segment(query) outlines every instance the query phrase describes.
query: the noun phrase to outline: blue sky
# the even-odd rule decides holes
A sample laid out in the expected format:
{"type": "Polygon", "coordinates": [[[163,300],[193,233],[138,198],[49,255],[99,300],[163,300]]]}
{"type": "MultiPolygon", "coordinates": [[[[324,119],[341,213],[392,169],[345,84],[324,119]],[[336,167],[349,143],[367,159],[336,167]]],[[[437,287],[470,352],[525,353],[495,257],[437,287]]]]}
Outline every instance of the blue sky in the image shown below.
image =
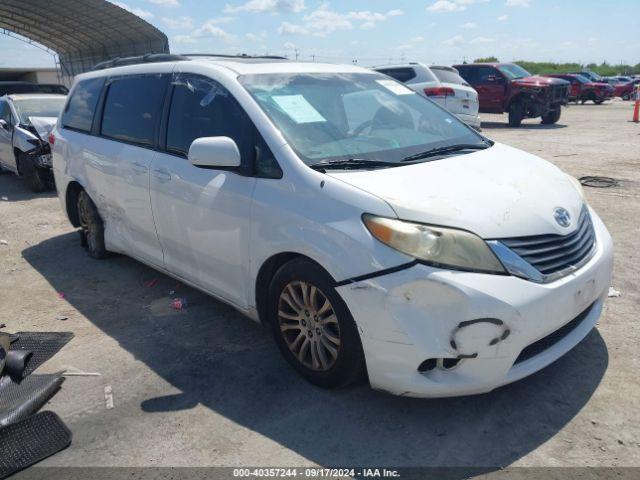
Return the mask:
{"type": "MultiPolygon", "coordinates": [[[[619,62],[640,63],[640,39],[638,35],[637,0],[620,0],[609,2],[590,0],[361,0],[324,1],[314,0],[113,0],[116,4],[144,18],[166,33],[173,53],[203,52],[295,55],[304,60],[347,62],[357,59],[361,66],[406,60],[449,64],[493,54],[504,61],[522,59],[540,61],[619,62]]],[[[31,66],[52,65],[51,55],[0,34],[0,66],[31,66]]]]}

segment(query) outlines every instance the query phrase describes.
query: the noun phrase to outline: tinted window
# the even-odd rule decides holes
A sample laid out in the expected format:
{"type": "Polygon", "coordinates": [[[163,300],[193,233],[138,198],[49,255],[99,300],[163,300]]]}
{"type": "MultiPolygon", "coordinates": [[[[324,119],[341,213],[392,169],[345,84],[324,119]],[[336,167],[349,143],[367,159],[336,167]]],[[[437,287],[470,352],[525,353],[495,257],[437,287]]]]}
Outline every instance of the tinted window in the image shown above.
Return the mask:
{"type": "Polygon", "coordinates": [[[160,75],[146,75],[144,76],[128,77],[115,80],[109,86],[105,103],[101,131],[102,135],[114,139],[146,146],[154,145],[156,123],[160,117],[163,99],[166,87],[166,76],[160,75]]]}
{"type": "Polygon", "coordinates": [[[447,83],[462,85],[467,85],[467,82],[456,72],[452,70],[432,67],[431,68],[432,73],[437,77],[440,82],[447,83]]]}
{"type": "Polygon", "coordinates": [[[95,110],[104,81],[104,77],[80,81],[75,87],[67,104],[61,120],[63,127],[87,132],[91,131],[92,124],[95,110]]]}
{"type": "Polygon", "coordinates": [[[457,66],[456,68],[461,76],[467,83],[472,84],[477,83],[477,71],[474,67],[457,66]]]}
{"type": "Polygon", "coordinates": [[[401,82],[406,82],[416,77],[415,69],[411,68],[391,68],[389,69],[379,69],[378,71],[395,79],[401,82]]]}

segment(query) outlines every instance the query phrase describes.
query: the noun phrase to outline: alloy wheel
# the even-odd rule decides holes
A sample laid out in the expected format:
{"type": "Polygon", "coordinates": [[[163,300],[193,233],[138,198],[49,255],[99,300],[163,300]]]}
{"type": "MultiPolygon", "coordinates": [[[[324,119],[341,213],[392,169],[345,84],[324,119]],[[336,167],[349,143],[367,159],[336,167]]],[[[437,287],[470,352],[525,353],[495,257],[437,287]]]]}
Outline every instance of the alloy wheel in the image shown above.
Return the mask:
{"type": "Polygon", "coordinates": [[[315,371],[326,371],[332,368],[338,358],[341,345],[339,323],[331,302],[319,288],[305,281],[292,281],[286,285],[280,295],[278,303],[278,317],[279,327],[287,346],[300,363],[315,371]]]}

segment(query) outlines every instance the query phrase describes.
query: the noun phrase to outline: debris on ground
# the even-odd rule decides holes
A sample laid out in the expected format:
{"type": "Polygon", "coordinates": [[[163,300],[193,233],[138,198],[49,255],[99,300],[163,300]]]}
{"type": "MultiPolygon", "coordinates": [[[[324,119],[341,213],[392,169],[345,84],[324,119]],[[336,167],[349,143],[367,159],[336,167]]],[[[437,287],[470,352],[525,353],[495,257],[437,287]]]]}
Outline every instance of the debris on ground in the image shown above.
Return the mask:
{"type": "Polygon", "coordinates": [[[187,308],[187,299],[185,298],[176,298],[174,299],[173,299],[170,306],[174,309],[177,310],[183,310],[187,308]]]}
{"type": "Polygon", "coordinates": [[[621,292],[613,287],[610,287],[608,293],[608,297],[619,297],[621,296],[621,292]]]}
{"type": "Polygon", "coordinates": [[[8,241],[3,239],[0,240],[0,245],[8,245],[8,241]]]}
{"type": "Polygon", "coordinates": [[[110,385],[104,386],[105,404],[106,409],[113,409],[114,407],[113,394],[112,388],[110,385]]]}
{"type": "Polygon", "coordinates": [[[144,283],[145,287],[150,288],[155,287],[158,283],[158,279],[156,278],[154,278],[144,283]]]}
{"type": "Polygon", "coordinates": [[[65,297],[65,296],[64,292],[58,292],[58,297],[62,299],[66,298],[65,297]]]}
{"type": "Polygon", "coordinates": [[[68,318],[67,316],[56,316],[56,320],[62,321],[66,321],[68,318]]]}

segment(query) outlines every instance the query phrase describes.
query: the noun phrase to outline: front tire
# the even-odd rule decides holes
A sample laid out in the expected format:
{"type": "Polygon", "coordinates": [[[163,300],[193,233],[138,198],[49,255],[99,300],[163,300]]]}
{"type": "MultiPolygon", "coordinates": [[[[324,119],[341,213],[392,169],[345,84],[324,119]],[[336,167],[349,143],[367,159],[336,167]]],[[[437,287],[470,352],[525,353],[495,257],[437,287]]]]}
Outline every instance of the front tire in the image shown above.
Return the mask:
{"type": "Polygon", "coordinates": [[[556,108],[558,109],[553,110],[542,116],[542,124],[555,124],[560,119],[561,113],[561,107],[556,108]]]}
{"type": "Polygon", "coordinates": [[[108,253],[105,246],[104,235],[104,225],[95,205],[89,196],[85,191],[81,191],[78,196],[77,203],[77,208],[78,216],[81,228],[81,243],[91,257],[97,259],[103,259],[107,257],[108,253]]]}
{"type": "Polygon", "coordinates": [[[523,104],[521,102],[517,101],[511,104],[509,108],[508,117],[508,125],[511,127],[518,127],[520,126],[525,115],[524,108],[523,104]]]}
{"type": "Polygon", "coordinates": [[[364,372],[364,357],[357,327],[345,303],[333,287],[334,281],[320,266],[306,259],[294,259],[281,267],[273,277],[269,290],[269,320],[276,344],[287,361],[306,379],[312,383],[325,388],[344,386],[356,381],[364,372]]]}
{"type": "Polygon", "coordinates": [[[37,193],[42,192],[48,189],[50,182],[50,173],[44,169],[36,165],[35,160],[32,156],[24,153],[20,153],[18,158],[21,172],[27,184],[32,191],[37,193]]]}

